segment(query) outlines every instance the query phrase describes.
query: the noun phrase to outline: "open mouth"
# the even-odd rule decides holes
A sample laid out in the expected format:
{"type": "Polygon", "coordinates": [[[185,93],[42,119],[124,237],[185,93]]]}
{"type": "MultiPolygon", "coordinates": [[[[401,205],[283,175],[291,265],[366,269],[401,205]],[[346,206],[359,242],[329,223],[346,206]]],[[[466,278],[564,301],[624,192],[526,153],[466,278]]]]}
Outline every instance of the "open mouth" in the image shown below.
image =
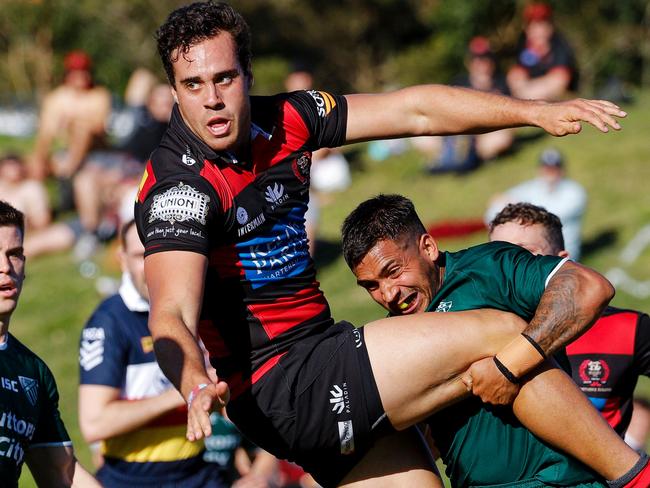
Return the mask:
{"type": "Polygon", "coordinates": [[[16,295],[17,293],[17,288],[13,283],[9,282],[10,283],[5,283],[0,285],[0,296],[5,297],[12,297],[16,295]]]}
{"type": "Polygon", "coordinates": [[[231,125],[231,121],[227,119],[219,117],[216,117],[209,120],[207,124],[207,127],[211,134],[217,137],[227,135],[230,131],[231,125]]]}
{"type": "Polygon", "coordinates": [[[414,312],[417,306],[418,301],[417,299],[418,295],[417,292],[413,292],[408,295],[399,303],[397,307],[400,314],[409,314],[414,312]]]}

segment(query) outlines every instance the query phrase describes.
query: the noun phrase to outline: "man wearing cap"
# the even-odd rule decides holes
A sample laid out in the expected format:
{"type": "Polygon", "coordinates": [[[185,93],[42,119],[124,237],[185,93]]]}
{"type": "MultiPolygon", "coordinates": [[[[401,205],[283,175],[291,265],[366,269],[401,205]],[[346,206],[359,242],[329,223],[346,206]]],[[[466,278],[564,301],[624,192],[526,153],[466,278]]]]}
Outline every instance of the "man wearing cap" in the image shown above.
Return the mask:
{"type": "Polygon", "coordinates": [[[570,92],[577,90],[578,75],[574,52],[566,40],[556,29],[554,25],[552,8],[546,3],[532,3],[526,7],[523,14],[525,25],[524,30],[517,47],[517,63],[509,70],[507,78],[508,84],[513,95],[518,98],[531,99],[558,100],[564,98],[570,92]]]}
{"type": "Polygon", "coordinates": [[[62,182],[61,207],[71,207],[72,197],[71,180],[91,149],[105,146],[106,124],[111,108],[110,92],[104,87],[95,85],[91,71],[92,65],[91,59],[84,51],[73,51],[64,56],[64,75],[63,82],[45,97],[41,109],[38,134],[31,158],[31,169],[34,176],[41,180],[51,173],[62,182]],[[63,149],[52,154],[52,150],[57,139],[61,140],[63,149]]]}
{"type": "Polygon", "coordinates": [[[539,161],[539,174],[537,178],[522,183],[493,198],[485,217],[485,222],[490,222],[499,211],[509,203],[526,202],[545,208],[559,217],[563,226],[563,237],[566,245],[566,249],[574,260],[580,259],[582,217],[586,208],[587,196],[584,187],[579,183],[566,177],[564,165],[564,159],[561,153],[555,148],[548,148],[541,153],[539,161]]]}

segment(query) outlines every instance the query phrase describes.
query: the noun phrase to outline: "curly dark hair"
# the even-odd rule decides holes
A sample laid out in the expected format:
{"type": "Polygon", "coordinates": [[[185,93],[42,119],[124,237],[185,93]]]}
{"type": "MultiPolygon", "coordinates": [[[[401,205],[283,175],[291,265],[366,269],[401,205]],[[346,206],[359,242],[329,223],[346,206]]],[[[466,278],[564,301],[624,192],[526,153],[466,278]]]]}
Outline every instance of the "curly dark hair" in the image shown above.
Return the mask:
{"type": "Polygon", "coordinates": [[[342,227],[342,240],[343,256],[350,269],[354,270],[372,248],[381,240],[397,240],[407,237],[417,238],[426,233],[426,230],[415,210],[413,203],[407,198],[400,195],[387,195],[381,194],[363,202],[347,216],[342,227]]]}
{"type": "Polygon", "coordinates": [[[496,215],[489,225],[489,234],[491,234],[496,226],[510,222],[514,222],[524,226],[539,224],[544,227],[547,241],[555,254],[565,249],[564,239],[562,233],[562,224],[559,217],[543,208],[526,202],[509,204],[496,215]]]}
{"type": "Polygon", "coordinates": [[[23,236],[25,227],[24,220],[24,214],[5,201],[0,200],[0,227],[14,226],[18,228],[23,236]]]}
{"type": "Polygon", "coordinates": [[[211,1],[197,2],[177,9],[171,12],[164,24],[160,26],[156,32],[156,36],[158,51],[170,84],[174,87],[175,83],[173,64],[181,55],[186,53],[196,44],[213,37],[224,31],[231,34],[237,47],[237,57],[242,68],[246,74],[250,76],[251,55],[251,36],[249,27],[241,15],[226,3],[221,2],[215,3],[211,1]]]}

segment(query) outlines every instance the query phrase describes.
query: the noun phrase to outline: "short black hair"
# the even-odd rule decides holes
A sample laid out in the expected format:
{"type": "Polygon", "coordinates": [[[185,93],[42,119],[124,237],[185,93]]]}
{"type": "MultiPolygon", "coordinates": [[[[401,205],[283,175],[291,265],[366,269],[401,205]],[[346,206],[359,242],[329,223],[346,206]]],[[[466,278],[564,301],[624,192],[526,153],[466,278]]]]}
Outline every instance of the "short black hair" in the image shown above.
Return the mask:
{"type": "Polygon", "coordinates": [[[23,236],[25,227],[24,220],[24,214],[5,201],[0,200],[0,227],[14,226],[18,228],[23,236]]]}
{"type": "Polygon", "coordinates": [[[407,236],[416,239],[427,232],[415,210],[413,203],[406,197],[394,194],[390,195],[381,194],[361,203],[345,220],[342,227],[342,241],[343,255],[350,269],[354,270],[372,248],[379,242],[383,240],[399,240],[407,236]]]}
{"type": "Polygon", "coordinates": [[[547,240],[552,249],[552,253],[556,254],[565,249],[564,239],[562,233],[562,224],[559,218],[554,214],[539,206],[524,202],[509,204],[496,215],[489,225],[489,234],[491,234],[496,226],[510,222],[514,222],[524,226],[539,224],[543,226],[545,230],[547,240]]]}
{"type": "Polygon", "coordinates": [[[168,79],[171,85],[175,86],[175,80],[173,64],[180,56],[186,53],[196,44],[216,36],[221,32],[229,32],[235,41],[239,63],[246,74],[250,76],[251,52],[251,36],[249,27],[242,16],[227,3],[207,1],[194,3],[179,8],[171,12],[164,24],[159,27],[156,33],[157,47],[168,79]]]}

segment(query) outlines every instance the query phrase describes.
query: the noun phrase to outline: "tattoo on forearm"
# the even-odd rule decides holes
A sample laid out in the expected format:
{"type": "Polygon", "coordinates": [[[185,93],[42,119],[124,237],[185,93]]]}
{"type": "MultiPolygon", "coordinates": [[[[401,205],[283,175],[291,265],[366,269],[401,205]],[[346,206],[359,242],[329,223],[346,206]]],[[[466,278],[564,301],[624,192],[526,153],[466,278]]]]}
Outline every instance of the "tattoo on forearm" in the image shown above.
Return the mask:
{"type": "Polygon", "coordinates": [[[535,314],[525,332],[538,343],[547,355],[552,354],[588,327],[600,313],[602,307],[585,297],[585,286],[580,269],[572,266],[563,266],[552,279],[543,294],[535,314]]]}

